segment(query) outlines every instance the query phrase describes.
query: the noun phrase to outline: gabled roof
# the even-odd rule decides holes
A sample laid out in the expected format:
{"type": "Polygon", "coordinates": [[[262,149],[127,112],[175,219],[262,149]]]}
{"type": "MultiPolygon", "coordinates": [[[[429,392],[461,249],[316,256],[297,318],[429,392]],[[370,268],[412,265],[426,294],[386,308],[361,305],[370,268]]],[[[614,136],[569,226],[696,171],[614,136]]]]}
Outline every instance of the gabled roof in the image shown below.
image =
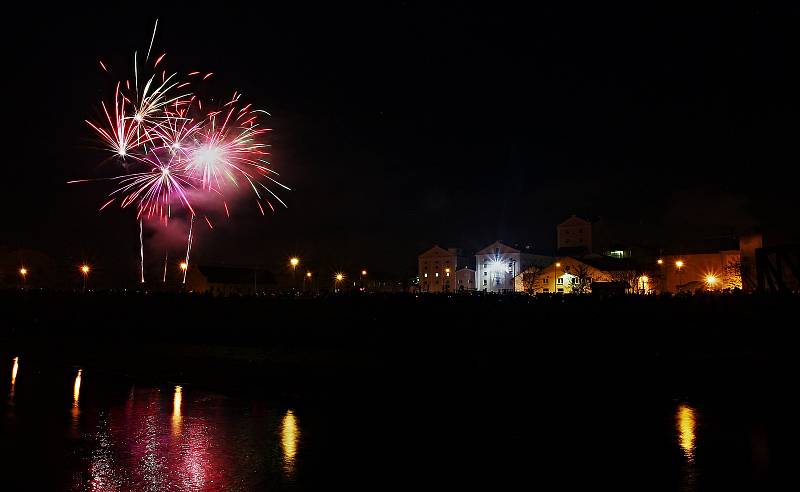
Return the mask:
{"type": "Polygon", "coordinates": [[[502,254],[509,253],[520,253],[520,250],[514,248],[509,246],[502,243],[499,240],[486,247],[475,253],[477,255],[493,254],[498,253],[502,254]]]}
{"type": "Polygon", "coordinates": [[[583,219],[575,215],[573,215],[563,222],[557,225],[560,226],[585,226],[592,225],[590,221],[583,219]]]}
{"type": "Polygon", "coordinates": [[[436,245],[424,252],[419,255],[420,258],[425,257],[431,257],[429,258],[438,257],[452,257],[457,255],[445,249],[436,245]]]}

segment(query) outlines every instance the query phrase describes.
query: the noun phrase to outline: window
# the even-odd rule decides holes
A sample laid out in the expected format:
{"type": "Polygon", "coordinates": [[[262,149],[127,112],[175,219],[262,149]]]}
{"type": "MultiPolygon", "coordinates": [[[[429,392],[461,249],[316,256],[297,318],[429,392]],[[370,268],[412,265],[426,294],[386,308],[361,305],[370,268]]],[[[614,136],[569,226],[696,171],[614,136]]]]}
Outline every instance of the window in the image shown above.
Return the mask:
{"type": "Polygon", "coordinates": [[[487,285],[487,281],[485,278],[483,281],[483,285],[485,286],[487,285]]]}
{"type": "Polygon", "coordinates": [[[446,272],[446,276],[449,277],[450,277],[450,272],[446,272]]]}
{"type": "MultiPolygon", "coordinates": [[[[561,285],[562,283],[563,285],[563,277],[561,277],[557,279],[557,283],[561,285]]],[[[438,277],[438,274],[437,275],[438,277]]]]}
{"type": "Polygon", "coordinates": [[[543,288],[543,291],[541,292],[545,293],[549,293],[549,288],[543,288]]]}
{"type": "Polygon", "coordinates": [[[484,262],[483,264],[483,268],[486,269],[488,264],[486,263],[488,262],[484,262]]]}
{"type": "Polygon", "coordinates": [[[428,277],[428,273],[426,273],[428,272],[424,273],[424,277],[427,278],[428,277]]]}
{"type": "Polygon", "coordinates": [[[439,273],[437,272],[435,273],[435,277],[439,278],[437,277],[439,277],[439,273]]]}
{"type": "Polygon", "coordinates": [[[563,293],[564,291],[564,289],[562,288],[558,288],[557,291],[559,293],[563,293]]]}
{"type": "Polygon", "coordinates": [[[485,277],[486,276],[488,275],[488,272],[486,271],[483,272],[485,277]]]}

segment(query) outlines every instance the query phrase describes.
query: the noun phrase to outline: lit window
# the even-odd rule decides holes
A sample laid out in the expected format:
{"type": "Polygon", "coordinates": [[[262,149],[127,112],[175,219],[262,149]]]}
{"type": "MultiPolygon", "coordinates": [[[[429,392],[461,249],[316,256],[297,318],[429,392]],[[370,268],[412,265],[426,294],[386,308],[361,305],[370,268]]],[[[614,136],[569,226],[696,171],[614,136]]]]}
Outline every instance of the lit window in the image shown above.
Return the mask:
{"type": "Polygon", "coordinates": [[[543,288],[543,293],[549,293],[549,288],[543,288]]]}
{"type": "Polygon", "coordinates": [[[563,277],[559,278],[557,280],[558,285],[559,284],[563,284],[563,277]]]}
{"type": "Polygon", "coordinates": [[[558,287],[557,292],[562,293],[564,292],[564,289],[563,288],[559,288],[558,287]]]}
{"type": "Polygon", "coordinates": [[[450,272],[446,272],[446,276],[449,277],[450,276],[450,272]]]}
{"type": "Polygon", "coordinates": [[[424,277],[427,278],[428,277],[428,273],[424,273],[424,277]]]}
{"type": "Polygon", "coordinates": [[[439,273],[437,272],[435,273],[435,277],[439,278],[437,277],[439,277],[439,273]]]}

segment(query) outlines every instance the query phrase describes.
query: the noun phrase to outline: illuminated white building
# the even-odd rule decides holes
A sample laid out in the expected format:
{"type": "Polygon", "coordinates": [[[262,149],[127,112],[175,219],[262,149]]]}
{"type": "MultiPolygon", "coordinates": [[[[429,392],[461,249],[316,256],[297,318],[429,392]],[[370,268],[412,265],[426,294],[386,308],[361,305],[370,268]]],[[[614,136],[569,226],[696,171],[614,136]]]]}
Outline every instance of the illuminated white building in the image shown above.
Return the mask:
{"type": "Polygon", "coordinates": [[[522,272],[534,265],[545,266],[553,261],[550,257],[526,253],[497,241],[476,253],[476,280],[477,290],[489,292],[507,292],[515,290],[515,278],[522,272]]]}

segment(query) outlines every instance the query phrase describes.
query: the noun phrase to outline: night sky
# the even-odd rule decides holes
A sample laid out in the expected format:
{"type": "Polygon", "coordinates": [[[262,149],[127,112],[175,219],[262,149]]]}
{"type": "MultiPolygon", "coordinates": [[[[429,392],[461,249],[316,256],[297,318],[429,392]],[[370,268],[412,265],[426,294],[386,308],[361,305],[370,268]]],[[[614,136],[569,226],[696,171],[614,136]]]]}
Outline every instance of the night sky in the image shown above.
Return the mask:
{"type": "Polygon", "coordinates": [[[797,136],[800,123],[800,16],[797,12],[738,9],[671,11],[518,9],[498,6],[444,8],[400,1],[372,7],[306,5],[291,9],[265,2],[252,6],[145,11],[145,4],[117,12],[76,8],[61,12],[42,7],[7,18],[2,33],[5,149],[0,248],[38,250],[68,262],[88,259],[110,271],[135,272],[138,264],[138,233],[133,209],[96,211],[109,189],[104,185],[66,185],[68,179],[102,176],[101,153],[84,119],[96,117],[100,100],[112,94],[112,80],[97,67],[100,58],[120,72],[130,68],[134,50],[146,51],[155,18],[160,21],[153,52],[165,52],[168,69],[212,71],[219,91],[240,90],[248,100],[271,112],[273,164],[293,191],[282,194],[290,208],[263,218],[252,201],[236,202],[232,221],[199,234],[194,257],[201,262],[272,267],[296,253],[320,270],[367,267],[374,271],[413,272],[417,254],[435,243],[475,250],[497,239],[533,245],[537,253],[552,253],[556,224],[571,214],[601,217],[623,230],[662,235],[665,239],[781,225],[798,226],[797,180],[790,179],[800,157],[797,136]]]}

